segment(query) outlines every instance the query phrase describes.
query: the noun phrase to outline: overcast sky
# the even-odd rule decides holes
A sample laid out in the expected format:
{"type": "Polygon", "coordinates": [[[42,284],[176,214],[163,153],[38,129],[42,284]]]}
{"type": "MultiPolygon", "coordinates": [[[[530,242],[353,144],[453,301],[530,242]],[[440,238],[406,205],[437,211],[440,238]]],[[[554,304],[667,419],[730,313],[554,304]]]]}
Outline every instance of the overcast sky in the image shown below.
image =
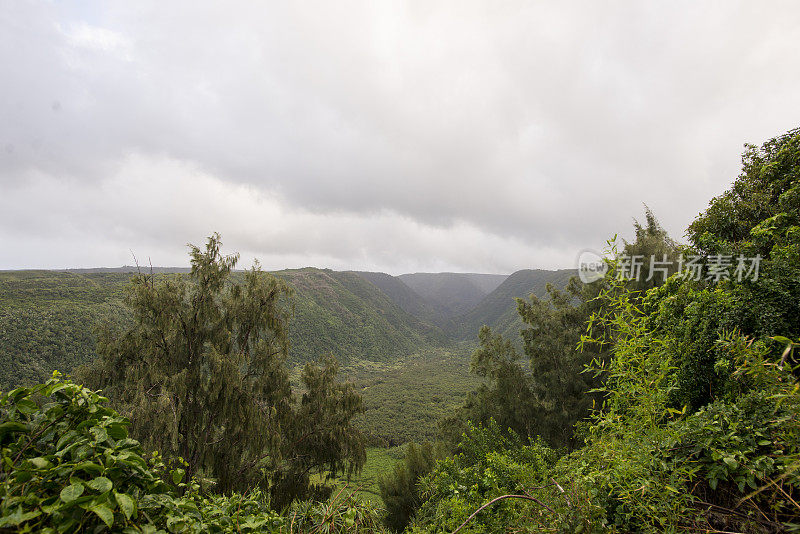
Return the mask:
{"type": "Polygon", "coordinates": [[[256,256],[267,269],[308,266],[401,272],[424,271],[510,272],[522,268],[572,267],[581,248],[600,248],[614,233],[629,235],[646,202],[676,239],[713,196],[721,194],[738,174],[743,144],[760,142],[800,125],[800,5],[796,2],[362,2],[54,2],[7,1],[0,9],[0,269],[118,266],[150,258],[154,265],[187,265],[186,242],[201,243],[210,232],[221,232],[226,250],[241,252],[244,267],[256,256]]]}

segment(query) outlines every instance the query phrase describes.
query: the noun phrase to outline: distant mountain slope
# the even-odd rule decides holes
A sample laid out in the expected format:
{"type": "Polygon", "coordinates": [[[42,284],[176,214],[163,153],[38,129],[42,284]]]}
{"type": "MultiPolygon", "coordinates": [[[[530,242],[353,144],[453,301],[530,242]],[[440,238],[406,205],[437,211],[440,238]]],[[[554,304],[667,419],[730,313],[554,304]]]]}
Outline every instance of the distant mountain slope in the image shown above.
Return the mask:
{"type": "Polygon", "coordinates": [[[291,357],[292,361],[308,361],[329,353],[334,354],[342,363],[358,359],[382,361],[412,353],[431,342],[442,337],[441,332],[406,312],[379,289],[356,273],[306,268],[297,270],[286,270],[273,273],[289,282],[295,289],[295,315],[290,325],[291,357]]]}
{"type": "Polygon", "coordinates": [[[122,267],[110,268],[103,267],[99,268],[76,268],[64,269],[63,272],[81,274],[110,273],[122,273],[133,274],[138,272],[145,273],[174,273],[189,273],[191,269],[188,267],[151,267],[150,265],[134,266],[127,265],[122,267]]]}
{"type": "Polygon", "coordinates": [[[563,288],[572,276],[577,274],[574,269],[569,269],[554,271],[538,270],[520,270],[510,275],[493,291],[484,298],[472,309],[455,319],[458,323],[456,330],[456,336],[461,339],[475,339],[481,326],[485,324],[490,326],[498,333],[502,333],[512,339],[517,337],[523,325],[517,314],[515,298],[526,298],[532,294],[541,297],[546,296],[546,287],[548,283],[558,288],[563,288]]]}
{"type": "Polygon", "coordinates": [[[449,314],[448,310],[418,294],[398,277],[381,272],[353,271],[377,287],[402,309],[423,322],[443,328],[448,328],[452,326],[451,322],[446,318],[449,314]]]}
{"type": "MultiPolygon", "coordinates": [[[[109,272],[0,271],[0,388],[42,380],[55,369],[67,372],[95,357],[93,326],[105,320],[123,324],[130,319],[122,302],[125,284],[130,280],[131,273],[109,272]]],[[[412,353],[443,337],[441,332],[404,311],[375,286],[356,274],[308,268],[275,272],[295,288],[295,313],[290,325],[290,360],[298,364],[331,352],[344,363],[356,360],[386,361],[412,353]]],[[[180,276],[175,274],[161,274],[158,276],[180,276]]]]}
{"type": "Polygon", "coordinates": [[[506,279],[507,275],[465,273],[415,273],[411,274],[403,274],[398,277],[419,295],[443,308],[447,316],[452,317],[466,313],[477,305],[481,300],[502,283],[506,279]]]}
{"type": "Polygon", "coordinates": [[[95,357],[95,344],[92,329],[95,324],[105,320],[122,323],[130,319],[122,303],[124,285],[130,278],[129,274],[108,273],[87,275],[48,271],[0,271],[0,388],[41,381],[56,369],[67,372],[95,357]]]}

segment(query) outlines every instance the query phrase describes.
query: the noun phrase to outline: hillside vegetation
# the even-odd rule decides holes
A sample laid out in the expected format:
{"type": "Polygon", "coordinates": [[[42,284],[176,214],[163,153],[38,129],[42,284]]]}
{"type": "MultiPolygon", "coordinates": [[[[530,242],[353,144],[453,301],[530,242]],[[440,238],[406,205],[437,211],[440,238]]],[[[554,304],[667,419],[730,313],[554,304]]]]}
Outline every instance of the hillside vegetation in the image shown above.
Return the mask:
{"type": "MultiPolygon", "coordinates": [[[[761,534],[800,532],[800,129],[745,150],[741,176],[687,227],[688,246],[673,242],[648,208],[632,242],[607,242],[607,276],[587,285],[563,272],[520,271],[483,297],[479,335],[468,373],[462,345],[432,349],[438,331],[391,300],[415,298],[389,278],[373,276],[388,294],[359,274],[304,269],[271,275],[256,269],[231,276],[237,257],[220,255],[218,234],[210,237],[205,252],[192,246],[192,274],[136,275],[124,299],[130,316],[99,331],[98,358],[78,374],[112,400],[54,374],[46,383],[0,394],[0,531],[185,532],[406,532],[415,534],[464,533],[622,533],[703,532],[761,534]],[[367,332],[333,338],[357,349],[414,334],[400,352],[419,344],[428,347],[398,360],[351,358],[347,370],[355,382],[340,382],[338,363],[330,357],[304,366],[295,384],[286,365],[293,289],[295,285],[307,337],[351,327],[367,332]],[[637,280],[625,258],[652,254],[675,261],[691,257],[700,270],[646,269],[637,280]],[[522,329],[514,333],[503,301],[513,296],[522,329]],[[366,450],[367,441],[389,443],[425,440],[425,444],[366,450]],[[370,325],[384,328],[387,321],[396,329],[370,333],[370,325]],[[375,507],[377,492],[386,509],[375,507]]],[[[80,316],[57,328],[72,304],[101,318],[121,302],[119,273],[2,273],[5,347],[23,351],[25,331],[44,344],[70,333],[80,316]],[[23,315],[53,309],[61,314],[23,315]]],[[[72,348],[67,345],[42,353],[54,360],[72,348]]]]}
{"type": "Polygon", "coordinates": [[[96,353],[93,326],[105,321],[121,324],[129,320],[129,313],[123,304],[124,288],[130,278],[130,274],[110,273],[79,274],[50,271],[6,271],[0,273],[0,387],[41,382],[49,377],[54,369],[69,371],[95,357],[96,353]]]}
{"type": "Polygon", "coordinates": [[[378,288],[402,309],[411,315],[426,323],[437,326],[445,332],[449,332],[454,328],[454,323],[450,316],[450,312],[443,306],[419,294],[408,285],[399,277],[380,272],[369,272],[361,271],[356,273],[378,288]]]}
{"type": "Polygon", "coordinates": [[[479,303],[483,298],[494,290],[506,277],[505,275],[462,273],[414,273],[399,275],[399,279],[417,293],[440,307],[448,317],[454,317],[467,312],[479,303]]]}
{"type": "Polygon", "coordinates": [[[574,269],[567,269],[555,271],[531,269],[517,271],[504,279],[493,291],[488,294],[470,310],[457,318],[456,334],[459,339],[475,339],[478,330],[484,325],[490,326],[495,332],[510,336],[516,336],[523,326],[517,311],[515,298],[526,298],[531,295],[542,298],[547,296],[547,284],[551,285],[558,289],[564,288],[572,277],[578,275],[574,269]]]}
{"type": "Polygon", "coordinates": [[[310,361],[331,353],[345,365],[356,360],[391,361],[441,341],[443,334],[437,329],[406,312],[375,286],[354,273],[333,271],[326,269],[307,268],[296,270],[285,270],[274,273],[295,289],[294,314],[290,330],[290,362],[310,361]]]}
{"type": "MultiPolygon", "coordinates": [[[[67,373],[96,357],[93,329],[105,320],[121,325],[130,319],[123,302],[124,288],[131,281],[132,273],[33,271],[0,271],[0,351],[4,356],[0,366],[0,387],[44,381],[55,368],[67,373]]],[[[356,360],[391,361],[442,341],[443,334],[435,327],[425,323],[407,313],[373,285],[353,273],[309,268],[276,272],[277,276],[287,281],[296,290],[293,302],[293,318],[290,329],[290,363],[299,364],[331,353],[345,364],[356,360]]],[[[157,276],[186,276],[182,274],[157,274],[157,276]]]]}

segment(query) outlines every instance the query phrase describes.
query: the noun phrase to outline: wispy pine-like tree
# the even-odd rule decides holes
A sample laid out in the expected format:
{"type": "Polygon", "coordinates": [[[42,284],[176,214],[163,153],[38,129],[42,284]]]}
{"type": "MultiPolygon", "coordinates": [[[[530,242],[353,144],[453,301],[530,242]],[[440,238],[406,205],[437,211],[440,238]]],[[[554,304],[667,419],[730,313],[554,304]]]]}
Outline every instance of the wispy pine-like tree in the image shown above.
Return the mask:
{"type": "MultiPolygon", "coordinates": [[[[187,476],[199,474],[216,479],[219,491],[242,490],[256,485],[275,486],[282,473],[327,468],[340,469],[347,462],[359,469],[365,457],[360,434],[349,424],[353,416],[361,410],[361,400],[350,385],[335,383],[335,361],[308,367],[303,377],[307,388],[321,397],[315,401],[325,406],[326,425],[312,420],[320,413],[310,414],[301,407],[295,410],[287,369],[291,287],[255,265],[241,276],[231,274],[239,255],[222,256],[220,235],[210,236],[204,250],[190,244],[191,270],[188,276],[141,274],[134,275],[125,300],[134,316],[134,325],[123,333],[104,326],[98,333],[98,360],[78,373],[90,385],[102,389],[131,419],[134,436],[169,457],[181,457],[188,463],[187,476]],[[326,388],[309,388],[308,380],[316,372],[327,372],[326,388]],[[347,446],[335,446],[315,434],[338,435],[347,446]],[[295,444],[292,438],[302,431],[310,434],[295,444]]],[[[284,503],[307,492],[308,477],[283,490],[280,501],[284,503]]]]}

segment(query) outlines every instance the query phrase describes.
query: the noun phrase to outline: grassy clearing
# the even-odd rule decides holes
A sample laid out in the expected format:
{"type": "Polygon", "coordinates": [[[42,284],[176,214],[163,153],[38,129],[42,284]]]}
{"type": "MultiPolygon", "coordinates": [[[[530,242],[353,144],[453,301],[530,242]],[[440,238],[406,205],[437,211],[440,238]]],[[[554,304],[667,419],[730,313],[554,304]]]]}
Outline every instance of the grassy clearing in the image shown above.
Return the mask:
{"type": "Polygon", "coordinates": [[[345,491],[354,492],[355,496],[362,500],[369,501],[378,506],[383,505],[379,492],[379,479],[391,472],[395,464],[403,458],[405,446],[387,448],[379,447],[369,447],[366,451],[367,457],[366,462],[361,472],[347,480],[345,476],[336,477],[334,494],[346,485],[345,491]]]}

